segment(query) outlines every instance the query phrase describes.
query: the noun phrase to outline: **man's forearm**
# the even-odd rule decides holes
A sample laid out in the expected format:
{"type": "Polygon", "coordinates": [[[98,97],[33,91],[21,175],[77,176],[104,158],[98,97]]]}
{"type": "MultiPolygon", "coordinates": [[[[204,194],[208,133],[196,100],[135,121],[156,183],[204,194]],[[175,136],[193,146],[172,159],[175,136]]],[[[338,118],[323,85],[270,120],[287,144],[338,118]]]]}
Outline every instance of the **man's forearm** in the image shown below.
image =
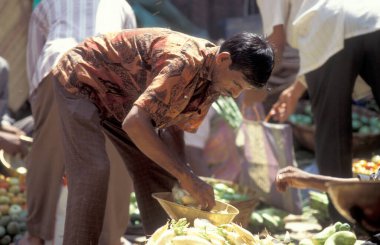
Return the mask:
{"type": "Polygon", "coordinates": [[[144,154],[163,168],[179,180],[185,178],[189,175],[191,175],[191,171],[182,160],[179,156],[176,151],[171,150],[169,146],[162,141],[157,134],[153,126],[150,122],[150,118],[148,118],[145,112],[141,111],[141,109],[135,107],[131,110],[139,110],[136,112],[137,116],[126,118],[123,123],[123,130],[128,134],[131,139],[135,144],[144,154]]]}

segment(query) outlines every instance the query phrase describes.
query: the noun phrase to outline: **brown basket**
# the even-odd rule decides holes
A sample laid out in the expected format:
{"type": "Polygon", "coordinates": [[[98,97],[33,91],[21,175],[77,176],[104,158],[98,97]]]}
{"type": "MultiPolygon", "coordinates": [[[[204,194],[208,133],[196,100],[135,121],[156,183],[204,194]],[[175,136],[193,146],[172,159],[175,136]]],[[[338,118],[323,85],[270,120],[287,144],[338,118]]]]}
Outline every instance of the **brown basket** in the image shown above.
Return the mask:
{"type": "Polygon", "coordinates": [[[250,198],[249,199],[242,201],[232,201],[228,203],[235,207],[239,210],[239,214],[234,218],[233,222],[242,226],[243,227],[247,227],[249,223],[252,212],[253,212],[259,203],[260,201],[255,191],[247,187],[239,185],[231,181],[206,177],[201,177],[201,180],[202,179],[208,183],[212,184],[213,183],[223,183],[230,187],[234,188],[236,190],[240,193],[248,196],[250,198]]]}
{"type": "MultiPolygon", "coordinates": [[[[314,140],[315,132],[315,125],[307,126],[293,123],[289,122],[292,127],[293,131],[294,138],[304,147],[309,150],[315,151],[315,138],[314,140]]],[[[371,134],[365,135],[357,133],[353,133],[352,141],[352,149],[354,153],[362,152],[364,150],[368,150],[372,146],[380,146],[380,134],[371,134]]],[[[360,115],[371,116],[380,116],[375,112],[370,111],[364,108],[356,106],[352,106],[352,111],[360,115]]],[[[299,107],[297,110],[298,113],[302,113],[306,103],[300,103],[299,107]]]]}

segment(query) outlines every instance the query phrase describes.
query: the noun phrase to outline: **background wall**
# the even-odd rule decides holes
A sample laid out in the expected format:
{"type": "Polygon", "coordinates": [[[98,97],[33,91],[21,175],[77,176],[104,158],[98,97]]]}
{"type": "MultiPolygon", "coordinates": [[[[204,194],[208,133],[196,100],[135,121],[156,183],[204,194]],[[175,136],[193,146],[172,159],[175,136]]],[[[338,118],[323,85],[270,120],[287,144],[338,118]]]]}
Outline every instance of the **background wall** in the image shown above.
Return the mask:
{"type": "Polygon", "coordinates": [[[238,33],[239,29],[256,28],[256,23],[251,21],[250,15],[258,14],[258,10],[254,0],[178,0],[171,0],[173,4],[177,6],[191,21],[200,27],[208,30],[211,38],[217,40],[220,38],[226,38],[231,32],[232,24],[238,33]],[[229,31],[226,30],[230,27],[229,31]],[[233,24],[235,23],[241,23],[239,24],[233,24]]]}

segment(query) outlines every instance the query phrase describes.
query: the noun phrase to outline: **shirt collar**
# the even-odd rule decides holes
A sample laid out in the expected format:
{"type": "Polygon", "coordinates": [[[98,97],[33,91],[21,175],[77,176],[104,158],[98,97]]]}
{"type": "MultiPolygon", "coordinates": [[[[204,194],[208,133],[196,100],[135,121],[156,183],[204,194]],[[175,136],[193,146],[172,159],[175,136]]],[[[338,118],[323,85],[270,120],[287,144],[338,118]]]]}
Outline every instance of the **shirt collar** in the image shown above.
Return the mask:
{"type": "Polygon", "coordinates": [[[215,57],[219,50],[219,46],[215,46],[208,49],[207,50],[206,57],[203,65],[200,72],[200,78],[202,78],[209,81],[212,81],[212,72],[215,66],[215,57]]]}

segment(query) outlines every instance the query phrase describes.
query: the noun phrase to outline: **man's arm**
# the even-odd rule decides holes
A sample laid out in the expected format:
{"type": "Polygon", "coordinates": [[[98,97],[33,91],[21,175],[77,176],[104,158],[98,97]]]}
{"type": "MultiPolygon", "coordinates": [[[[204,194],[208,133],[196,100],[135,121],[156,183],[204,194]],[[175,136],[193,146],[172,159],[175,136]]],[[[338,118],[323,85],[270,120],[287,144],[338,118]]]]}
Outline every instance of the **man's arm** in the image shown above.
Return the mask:
{"type": "Polygon", "coordinates": [[[147,156],[175,177],[180,182],[181,186],[191,194],[200,204],[203,210],[204,209],[210,210],[215,204],[214,194],[211,186],[207,184],[195,175],[191,170],[180,158],[176,151],[169,148],[158,136],[152,124],[150,115],[142,109],[135,105],[128,114],[124,120],[122,125],[123,129],[140,150],[147,156]]]}

